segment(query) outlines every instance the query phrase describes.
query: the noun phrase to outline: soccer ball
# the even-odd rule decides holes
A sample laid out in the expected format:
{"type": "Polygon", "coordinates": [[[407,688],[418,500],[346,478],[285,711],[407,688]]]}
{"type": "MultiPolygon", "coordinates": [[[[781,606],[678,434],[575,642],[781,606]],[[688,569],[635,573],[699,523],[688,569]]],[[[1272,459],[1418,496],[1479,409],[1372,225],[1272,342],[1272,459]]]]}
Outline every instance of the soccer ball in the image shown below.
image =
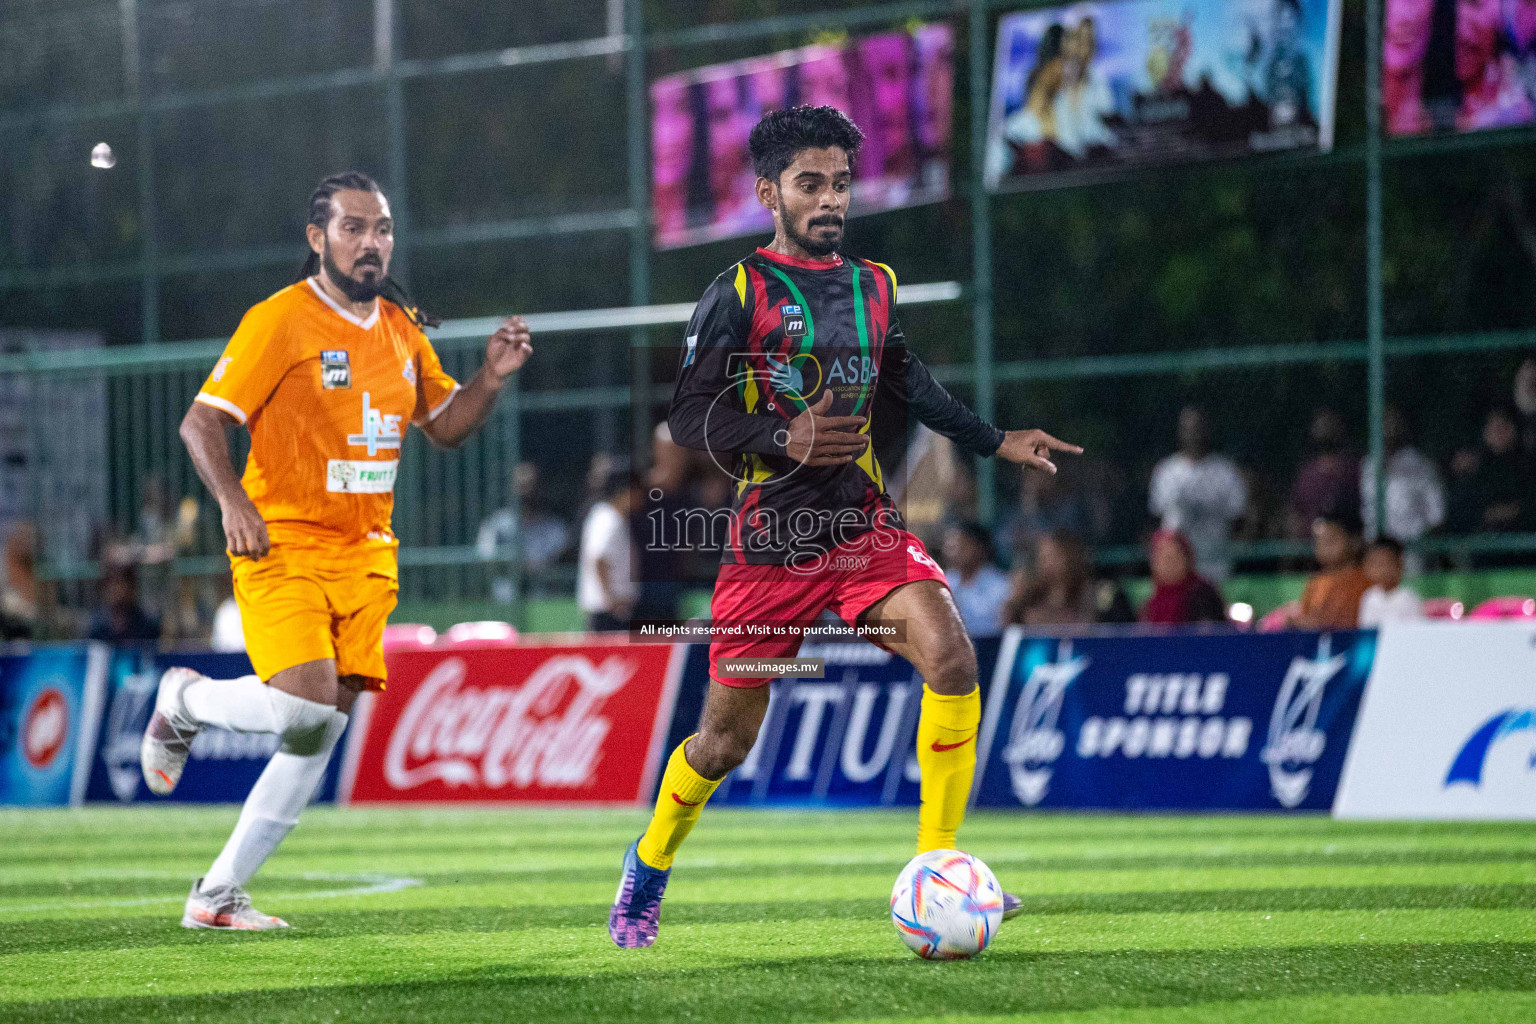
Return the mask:
{"type": "Polygon", "coordinates": [[[891,897],[891,917],[899,936],[917,955],[926,959],[964,959],[980,954],[994,937],[1003,917],[1002,891],[992,872],[979,858],[956,850],[933,850],[914,857],[898,875],[891,897]]]}

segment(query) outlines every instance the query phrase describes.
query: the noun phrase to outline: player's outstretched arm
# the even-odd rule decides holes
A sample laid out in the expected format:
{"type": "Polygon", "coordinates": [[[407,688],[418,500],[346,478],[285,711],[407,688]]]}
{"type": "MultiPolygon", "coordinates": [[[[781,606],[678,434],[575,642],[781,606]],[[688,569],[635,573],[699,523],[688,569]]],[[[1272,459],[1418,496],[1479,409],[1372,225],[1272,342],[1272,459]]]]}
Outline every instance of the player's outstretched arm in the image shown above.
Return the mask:
{"type": "Polygon", "coordinates": [[[459,391],[436,418],[422,423],[421,428],[431,442],[440,447],[449,448],[456,447],[482,426],[490,414],[507,379],[524,365],[532,353],[531,334],[526,321],[521,317],[509,317],[488,340],[484,361],[473,379],[459,391]]]}
{"type": "Polygon", "coordinates": [[[194,402],[182,421],[179,432],[199,476],[219,503],[228,552],[258,559],[269,553],[270,542],[264,521],[244,490],[234,469],[226,433],[227,428],[238,424],[232,416],[203,402],[194,402]]]}
{"type": "Polygon", "coordinates": [[[1003,442],[996,452],[997,456],[1012,462],[1053,474],[1057,472],[1057,467],[1051,459],[1052,451],[1082,454],[1084,448],[1060,440],[1039,429],[1007,431],[1003,442]]]}

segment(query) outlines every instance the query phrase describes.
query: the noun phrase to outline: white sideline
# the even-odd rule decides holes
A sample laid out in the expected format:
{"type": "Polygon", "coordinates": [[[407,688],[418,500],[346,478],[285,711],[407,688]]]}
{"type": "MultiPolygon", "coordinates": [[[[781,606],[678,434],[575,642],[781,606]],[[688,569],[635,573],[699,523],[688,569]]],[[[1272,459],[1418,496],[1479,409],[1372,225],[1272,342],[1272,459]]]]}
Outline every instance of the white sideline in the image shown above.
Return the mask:
{"type": "MultiPolygon", "coordinates": [[[[391,893],[424,884],[421,880],[410,877],[366,874],[338,874],[319,872],[306,872],[301,877],[310,880],[352,881],[360,884],[351,888],[283,894],[264,894],[263,899],[284,900],[336,898],[391,893]]],[[[187,898],[181,895],[170,896],[26,905],[22,906],[0,906],[0,914],[61,910],[128,907],[181,902],[187,898]]],[[[143,877],[164,877],[166,872],[156,872],[143,877]]]]}

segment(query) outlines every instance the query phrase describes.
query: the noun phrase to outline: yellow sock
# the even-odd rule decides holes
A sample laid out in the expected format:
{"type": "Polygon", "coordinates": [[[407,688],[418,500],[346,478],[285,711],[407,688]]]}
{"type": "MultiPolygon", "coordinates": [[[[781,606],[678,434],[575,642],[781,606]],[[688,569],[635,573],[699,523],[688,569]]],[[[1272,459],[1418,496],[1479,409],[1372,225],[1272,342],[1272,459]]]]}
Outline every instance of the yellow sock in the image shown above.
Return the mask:
{"type": "Polygon", "coordinates": [[[919,824],[917,849],[919,853],[931,850],[955,848],[956,832],[963,819],[971,790],[977,756],[977,734],[982,713],[978,688],[963,696],[939,695],[924,684],[917,735],[917,759],[921,770],[919,824]]]}
{"type": "Polygon", "coordinates": [[[722,780],[708,780],[697,773],[687,762],[684,752],[690,735],[671,755],[664,774],[653,817],[639,843],[637,852],[641,860],[651,867],[665,870],[671,867],[676,853],[698,820],[704,804],[722,780]]]}

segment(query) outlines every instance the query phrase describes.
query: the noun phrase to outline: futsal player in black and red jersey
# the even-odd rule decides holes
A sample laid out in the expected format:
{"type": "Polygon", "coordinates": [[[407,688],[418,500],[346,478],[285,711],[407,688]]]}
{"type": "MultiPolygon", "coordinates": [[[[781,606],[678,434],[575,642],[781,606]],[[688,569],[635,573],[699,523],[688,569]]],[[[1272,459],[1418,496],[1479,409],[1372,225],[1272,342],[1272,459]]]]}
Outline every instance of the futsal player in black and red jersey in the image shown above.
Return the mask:
{"type": "MultiPolygon", "coordinates": [[[[758,200],[774,214],[775,238],[713,281],[690,321],[668,422],[674,442],[710,453],[738,482],[712,605],[711,679],[699,729],[671,754],[647,831],[627,851],[609,933],[620,947],[649,947],[658,933],[660,903],[675,855],[720,780],[746,759],[768,708],[768,677],[738,677],[721,672],[721,658],[792,658],[800,648],[801,631],[828,609],[850,624],[876,628],[876,642],[911,661],[925,680],[916,743],[921,776],[917,851],[954,848],[974,774],[980,707],[976,656],[941,571],[917,537],[905,531],[869,442],[874,408],[881,408],[882,429],[906,429],[900,408],[967,451],[1055,473],[1052,453],[1082,451],[1039,430],[1000,431],[953,398],[910,351],[894,315],[898,284],[890,267],[839,253],[862,133],[835,107],[799,107],[767,114],[750,134],[758,200]]],[[[1018,900],[1008,898],[1006,916],[1017,912],[1018,900]]]]}

